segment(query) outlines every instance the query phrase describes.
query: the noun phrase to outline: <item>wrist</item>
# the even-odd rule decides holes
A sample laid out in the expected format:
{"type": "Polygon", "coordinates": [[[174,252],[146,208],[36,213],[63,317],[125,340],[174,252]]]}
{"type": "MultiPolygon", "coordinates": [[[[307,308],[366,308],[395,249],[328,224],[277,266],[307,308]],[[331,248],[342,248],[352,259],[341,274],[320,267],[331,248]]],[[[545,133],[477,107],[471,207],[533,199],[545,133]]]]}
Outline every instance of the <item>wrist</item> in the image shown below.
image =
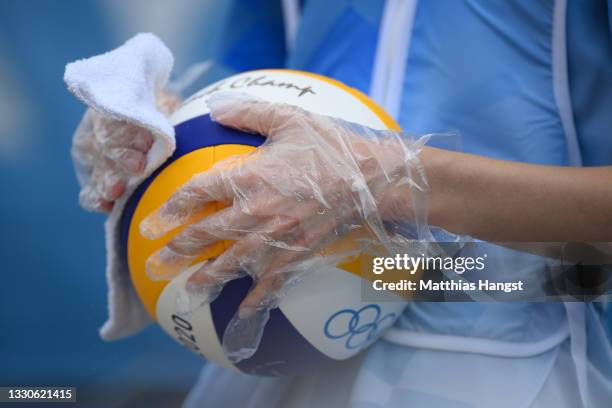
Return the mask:
{"type": "Polygon", "coordinates": [[[448,220],[448,205],[452,205],[452,201],[445,197],[452,193],[451,189],[447,187],[446,177],[452,158],[452,153],[441,149],[424,146],[418,152],[410,161],[411,162],[403,164],[409,173],[403,181],[398,183],[390,183],[384,191],[380,199],[380,207],[382,216],[385,221],[395,221],[399,220],[414,221],[414,204],[416,200],[426,203],[427,219],[428,224],[447,228],[453,224],[448,220]]]}
{"type": "Polygon", "coordinates": [[[376,152],[367,167],[361,168],[369,182],[370,189],[377,202],[381,216],[384,221],[414,220],[412,198],[417,194],[427,194],[427,185],[420,157],[422,147],[417,145],[400,133],[390,133],[389,135],[377,139],[371,150],[376,152]]]}
{"type": "Polygon", "coordinates": [[[425,147],[421,153],[420,158],[427,177],[429,192],[427,200],[428,218],[428,224],[443,228],[451,232],[458,233],[462,233],[464,229],[462,226],[463,221],[460,217],[464,211],[456,211],[464,206],[461,202],[463,196],[457,178],[459,177],[461,166],[457,165],[462,162],[462,154],[448,150],[430,147],[425,147]]]}
{"type": "Polygon", "coordinates": [[[452,189],[447,187],[448,171],[453,171],[450,166],[457,160],[455,152],[424,146],[418,146],[399,133],[389,133],[374,140],[365,138],[357,141],[353,145],[356,161],[377,203],[383,221],[393,221],[404,220],[410,222],[415,220],[414,205],[415,200],[426,203],[429,224],[443,227],[452,226],[448,219],[447,203],[452,205],[451,200],[443,198],[452,195],[452,189]]]}

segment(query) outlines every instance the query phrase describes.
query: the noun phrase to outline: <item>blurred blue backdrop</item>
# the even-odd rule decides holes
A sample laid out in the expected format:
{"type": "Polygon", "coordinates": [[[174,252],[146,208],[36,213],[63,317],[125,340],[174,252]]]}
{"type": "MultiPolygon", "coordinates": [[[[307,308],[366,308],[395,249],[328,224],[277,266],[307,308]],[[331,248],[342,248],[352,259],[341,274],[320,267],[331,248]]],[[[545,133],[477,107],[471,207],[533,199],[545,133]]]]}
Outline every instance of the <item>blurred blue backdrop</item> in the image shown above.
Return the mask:
{"type": "Polygon", "coordinates": [[[132,338],[110,343],[103,342],[98,336],[98,329],[106,318],[106,289],[104,270],[103,216],[82,212],[77,203],[78,188],[69,154],[72,133],[84,111],[84,106],[68,93],[62,80],[65,63],[100,53],[117,46],[139,31],[151,31],[159,35],[175,53],[177,73],[193,62],[204,60],[211,54],[215,15],[206,11],[211,1],[65,1],[33,1],[5,0],[0,3],[0,184],[2,188],[0,204],[0,258],[2,262],[2,283],[0,287],[0,385],[51,385],[72,384],[94,389],[135,387],[187,391],[194,382],[203,362],[175,343],[154,325],[132,338]]]}

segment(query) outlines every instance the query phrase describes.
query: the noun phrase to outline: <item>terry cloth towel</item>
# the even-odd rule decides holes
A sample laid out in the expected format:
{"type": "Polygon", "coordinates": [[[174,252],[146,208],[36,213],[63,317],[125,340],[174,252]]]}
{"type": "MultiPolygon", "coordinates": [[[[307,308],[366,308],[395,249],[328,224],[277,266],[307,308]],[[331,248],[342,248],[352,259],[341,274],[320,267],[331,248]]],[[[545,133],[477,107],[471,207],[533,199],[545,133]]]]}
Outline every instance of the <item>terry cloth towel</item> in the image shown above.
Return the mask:
{"type": "Polygon", "coordinates": [[[108,300],[109,314],[108,319],[100,330],[101,338],[111,340],[131,335],[137,332],[151,320],[137,296],[131,282],[127,266],[120,256],[118,223],[127,199],[139,184],[171,156],[175,148],[174,130],[167,117],[156,108],[155,93],[167,84],[174,61],[173,55],[158,37],[149,33],[142,33],[135,36],[116,49],[101,55],[69,63],[66,67],[64,78],[69,90],[89,107],[103,115],[135,124],[149,130],[154,136],[154,142],[147,158],[147,165],[142,175],[129,180],[124,198],[117,201],[105,224],[106,248],[107,254],[106,276],[108,287],[108,300]]]}

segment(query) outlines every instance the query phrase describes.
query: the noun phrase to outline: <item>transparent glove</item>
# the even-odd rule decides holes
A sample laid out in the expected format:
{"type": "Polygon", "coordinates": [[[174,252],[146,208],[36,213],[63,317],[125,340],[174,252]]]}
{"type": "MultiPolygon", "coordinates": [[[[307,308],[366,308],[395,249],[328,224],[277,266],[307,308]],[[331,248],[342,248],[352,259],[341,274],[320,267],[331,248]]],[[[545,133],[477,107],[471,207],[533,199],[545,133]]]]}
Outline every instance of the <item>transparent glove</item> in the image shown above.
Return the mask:
{"type": "Polygon", "coordinates": [[[357,253],[370,244],[381,245],[396,253],[406,240],[388,231],[383,222],[396,219],[416,220],[412,203],[415,195],[424,195],[427,187],[418,159],[422,141],[414,142],[401,133],[375,130],[329,117],[311,113],[290,105],[271,103],[237,93],[217,93],[209,101],[212,119],[224,125],[267,136],[266,142],[251,154],[235,156],[218,163],[208,171],[196,175],[172,195],[168,201],[140,223],[141,234],[153,240],[177,227],[191,222],[184,230],[147,260],[147,274],[152,279],[171,279],[189,266],[200,253],[219,240],[234,240],[234,244],[220,256],[206,263],[188,278],[186,292],[192,294],[188,306],[193,309],[213,301],[227,282],[249,274],[254,280],[254,286],[227,328],[222,342],[229,360],[237,361],[250,357],[258,346],[271,309],[276,307],[287,290],[308,272],[336,264],[348,255],[357,253]],[[229,207],[194,222],[194,216],[212,201],[228,203],[229,207]],[[351,233],[351,240],[340,239],[351,233]]]}
{"type": "MultiPolygon", "coordinates": [[[[81,190],[79,196],[79,202],[86,210],[108,212],[113,208],[113,203],[123,195],[126,189],[127,180],[131,177],[142,173],[146,166],[147,160],[147,154],[153,143],[153,135],[146,129],[137,125],[108,117],[88,108],[75,132],[71,152],[81,190]]],[[[171,113],[178,105],[179,99],[175,94],[164,92],[159,92],[156,98],[158,108],[165,114],[171,113]]]]}

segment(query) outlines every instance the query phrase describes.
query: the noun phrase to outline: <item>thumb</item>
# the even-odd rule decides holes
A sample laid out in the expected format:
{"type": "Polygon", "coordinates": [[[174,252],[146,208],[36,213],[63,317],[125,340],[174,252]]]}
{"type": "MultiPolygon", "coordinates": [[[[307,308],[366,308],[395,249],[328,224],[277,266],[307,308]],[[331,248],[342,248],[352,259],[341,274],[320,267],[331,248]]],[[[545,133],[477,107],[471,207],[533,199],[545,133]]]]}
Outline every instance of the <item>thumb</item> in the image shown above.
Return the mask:
{"type": "Polygon", "coordinates": [[[212,120],[226,126],[242,130],[251,133],[256,133],[269,138],[273,138],[279,129],[287,130],[287,127],[298,126],[308,114],[301,108],[287,104],[269,102],[259,98],[236,92],[218,92],[211,96],[208,103],[212,120]]]}
{"type": "Polygon", "coordinates": [[[253,311],[246,316],[242,316],[238,313],[234,316],[226,328],[223,338],[223,348],[227,357],[231,362],[236,363],[249,358],[256,352],[263,336],[264,329],[270,317],[270,306],[263,306],[253,311]]]}

